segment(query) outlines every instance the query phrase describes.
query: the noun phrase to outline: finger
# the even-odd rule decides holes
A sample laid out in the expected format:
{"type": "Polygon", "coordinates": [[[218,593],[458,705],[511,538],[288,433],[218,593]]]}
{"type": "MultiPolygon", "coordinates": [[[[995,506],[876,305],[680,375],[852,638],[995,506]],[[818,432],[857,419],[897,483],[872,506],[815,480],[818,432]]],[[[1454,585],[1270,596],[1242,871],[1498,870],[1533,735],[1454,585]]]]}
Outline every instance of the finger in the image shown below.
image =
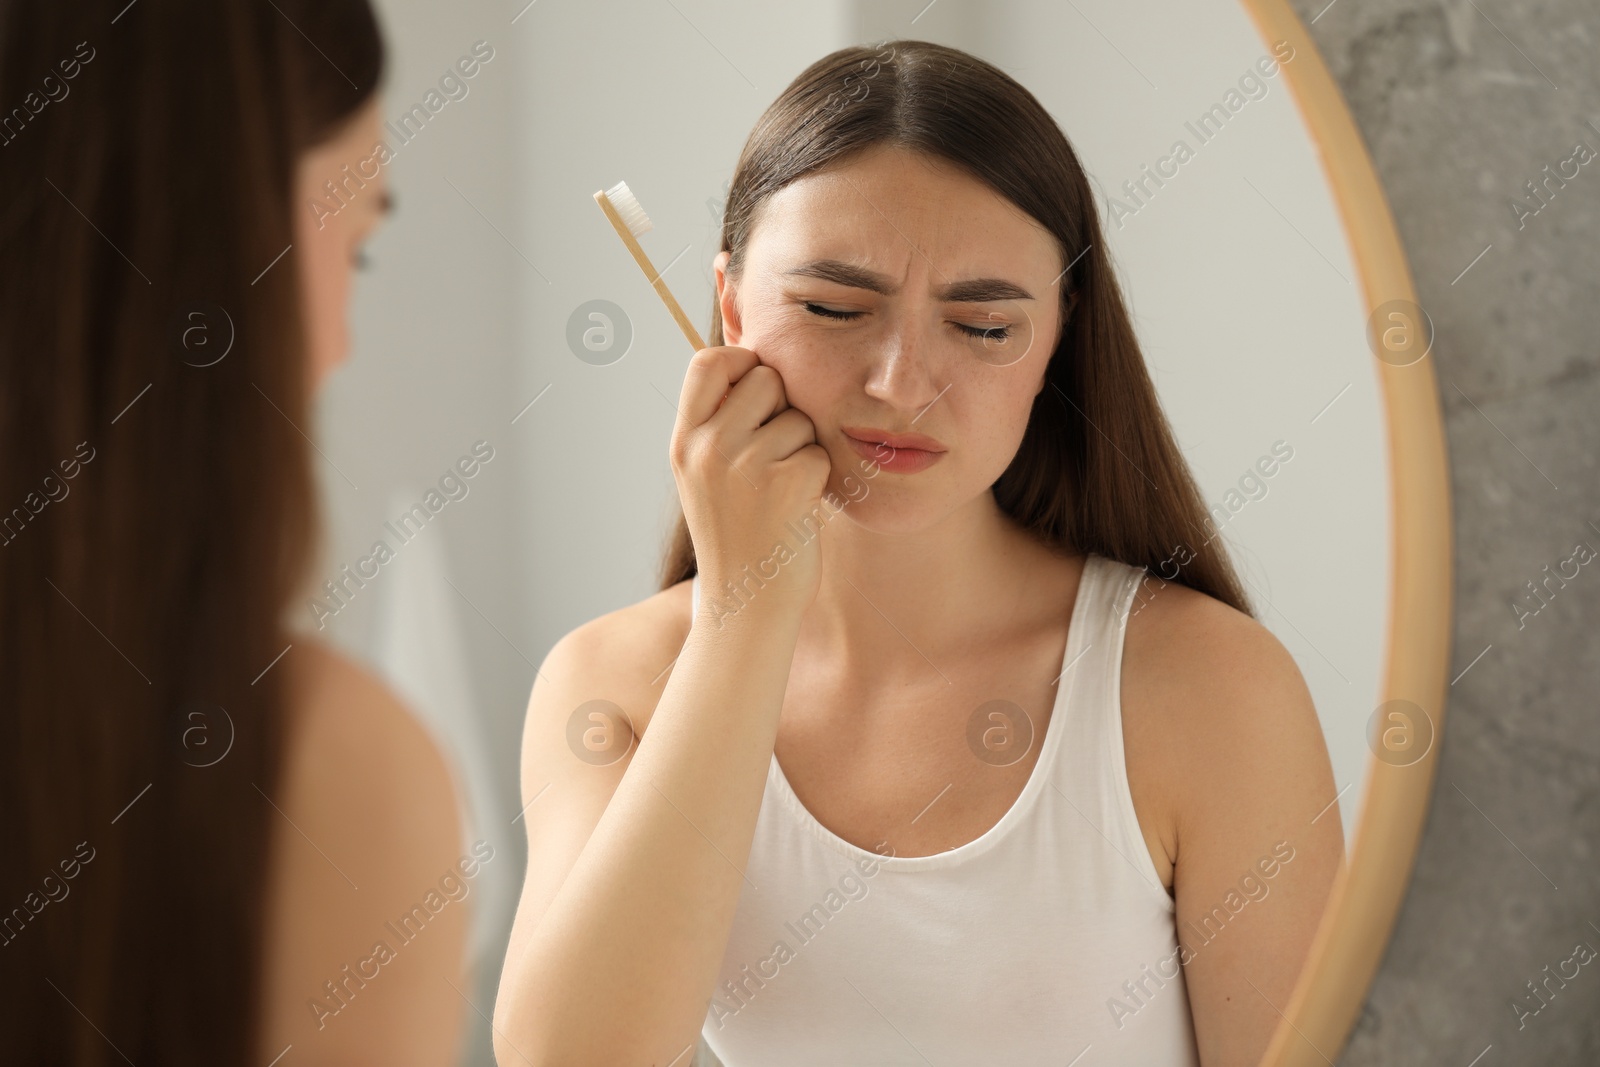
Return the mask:
{"type": "Polygon", "coordinates": [[[774,462],[786,459],[808,446],[816,443],[814,423],[799,409],[789,408],[766,423],[752,439],[751,444],[745,455],[753,460],[774,462]]]}
{"type": "MultiPolygon", "coordinates": [[[[779,411],[788,410],[790,406],[787,401],[785,389],[780,397],[779,403],[777,409],[779,411]]],[[[722,397],[718,402],[717,406],[719,411],[730,395],[728,393],[724,393],[722,397]]]]}
{"type": "Polygon", "coordinates": [[[765,363],[753,368],[729,390],[728,396],[711,421],[728,429],[752,433],[777,414],[789,408],[781,375],[776,369],[765,363]]]}
{"type": "Polygon", "coordinates": [[[714,346],[696,352],[688,367],[680,397],[679,410],[690,426],[698,427],[715,415],[735,383],[760,362],[753,351],[733,346],[714,346]]]}

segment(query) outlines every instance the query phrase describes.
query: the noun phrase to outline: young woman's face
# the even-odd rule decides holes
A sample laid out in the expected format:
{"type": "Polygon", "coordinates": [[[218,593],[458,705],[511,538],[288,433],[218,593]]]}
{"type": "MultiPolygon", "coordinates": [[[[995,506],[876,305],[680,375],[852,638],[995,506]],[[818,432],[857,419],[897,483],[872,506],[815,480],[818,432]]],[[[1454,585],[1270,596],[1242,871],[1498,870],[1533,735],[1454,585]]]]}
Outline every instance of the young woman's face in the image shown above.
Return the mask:
{"type": "Polygon", "coordinates": [[[808,415],[834,465],[828,489],[847,501],[845,513],[862,526],[889,533],[922,529],[988,490],[1014,458],[1061,329],[1060,278],[1066,264],[1054,236],[993,190],[952,165],[901,148],[879,147],[841,165],[798,179],[768,199],[758,214],[738,279],[726,276],[727,252],[718,254],[715,270],[726,344],[749,348],[783,377],[788,403],[808,415]],[[924,435],[943,451],[936,457],[872,444],[874,433],[924,435]]]}
{"type": "Polygon", "coordinates": [[[390,204],[385,171],[373,154],[381,129],[377,99],[370,101],[336,136],[306,152],[298,164],[294,206],[294,247],[301,270],[300,287],[311,391],[315,392],[330,371],[345,359],[349,346],[347,319],[352,274],[361,259],[361,248],[387,212],[390,204]]]}

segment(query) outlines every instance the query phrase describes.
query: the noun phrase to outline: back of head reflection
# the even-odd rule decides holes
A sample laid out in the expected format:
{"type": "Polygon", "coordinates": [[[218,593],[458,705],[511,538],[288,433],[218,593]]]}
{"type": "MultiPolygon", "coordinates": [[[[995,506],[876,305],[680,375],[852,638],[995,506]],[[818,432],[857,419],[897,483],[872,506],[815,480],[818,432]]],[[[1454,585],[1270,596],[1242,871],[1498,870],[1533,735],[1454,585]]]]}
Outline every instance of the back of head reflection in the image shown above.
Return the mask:
{"type": "Polygon", "coordinates": [[[429,738],[382,683],[324,645],[287,631],[285,610],[305,583],[317,532],[309,398],[348,347],[344,324],[352,267],[389,202],[381,171],[331,213],[311,210],[324,184],[373,150],[384,46],[367,0],[95,0],[71,4],[32,0],[0,7],[0,731],[0,1001],[6,1004],[0,1061],[157,1064],[270,1062],[286,1048],[330,1062],[402,1049],[440,1063],[455,1049],[462,1008],[438,979],[458,980],[470,875],[484,856],[463,856],[448,775],[429,738]],[[392,944],[407,968],[360,971],[389,922],[409,922],[427,935],[392,944]],[[413,903],[436,896],[450,906],[416,913],[413,903]]]}

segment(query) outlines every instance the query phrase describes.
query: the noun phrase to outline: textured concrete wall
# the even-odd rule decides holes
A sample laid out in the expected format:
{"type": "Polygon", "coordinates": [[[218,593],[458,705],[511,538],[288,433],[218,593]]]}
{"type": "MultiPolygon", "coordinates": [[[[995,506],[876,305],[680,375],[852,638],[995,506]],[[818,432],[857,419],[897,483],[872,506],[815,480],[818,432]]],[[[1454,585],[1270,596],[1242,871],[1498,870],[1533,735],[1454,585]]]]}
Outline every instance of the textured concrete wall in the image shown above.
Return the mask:
{"type": "Polygon", "coordinates": [[[1600,5],[1593,0],[1451,0],[1444,2],[1294,0],[1351,106],[1388,196],[1423,304],[1437,328],[1435,354],[1452,467],[1456,580],[1450,703],[1429,822],[1397,929],[1341,1063],[1347,1067],[1430,1065],[1593,1065],[1600,1062],[1600,963],[1577,945],[1600,946],[1600,560],[1565,563],[1580,543],[1600,551],[1600,379],[1596,376],[1600,307],[1600,158],[1582,165],[1578,144],[1600,153],[1600,5]],[[1542,207],[1525,186],[1564,168],[1571,180],[1549,182],[1542,207]],[[1526,586],[1564,568],[1571,581],[1549,580],[1543,608],[1526,586]],[[1526,985],[1548,980],[1545,1004],[1526,985]]]}

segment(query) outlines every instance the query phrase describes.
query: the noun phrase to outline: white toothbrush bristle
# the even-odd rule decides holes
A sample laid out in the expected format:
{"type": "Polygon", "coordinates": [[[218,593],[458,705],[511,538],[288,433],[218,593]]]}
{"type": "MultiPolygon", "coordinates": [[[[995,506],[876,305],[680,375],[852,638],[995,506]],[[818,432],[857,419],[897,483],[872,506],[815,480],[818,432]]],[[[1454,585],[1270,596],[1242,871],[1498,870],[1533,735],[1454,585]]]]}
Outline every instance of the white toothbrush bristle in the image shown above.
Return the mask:
{"type": "Polygon", "coordinates": [[[638,237],[650,231],[653,224],[624,180],[605,191],[606,196],[634,237],[638,237]]]}

